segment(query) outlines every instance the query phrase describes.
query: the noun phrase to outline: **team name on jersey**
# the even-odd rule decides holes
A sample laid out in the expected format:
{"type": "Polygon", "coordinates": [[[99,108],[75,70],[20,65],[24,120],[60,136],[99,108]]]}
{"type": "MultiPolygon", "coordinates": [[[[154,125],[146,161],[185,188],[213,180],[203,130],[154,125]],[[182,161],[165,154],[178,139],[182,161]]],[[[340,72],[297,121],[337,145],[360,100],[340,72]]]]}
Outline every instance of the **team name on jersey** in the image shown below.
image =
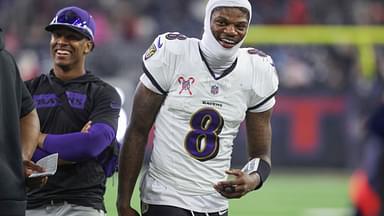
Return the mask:
{"type": "MultiPolygon", "coordinates": [[[[36,108],[44,108],[60,106],[62,105],[62,101],[61,100],[57,95],[53,93],[48,93],[50,94],[41,94],[33,95],[33,99],[36,105],[36,108]]],[[[79,109],[84,109],[86,100],[86,95],[74,92],[66,91],[66,97],[71,107],[79,109]]]]}
{"type": "Polygon", "coordinates": [[[202,104],[211,106],[216,107],[222,107],[223,105],[223,104],[215,102],[216,101],[207,101],[203,100],[202,103],[202,104]]]}

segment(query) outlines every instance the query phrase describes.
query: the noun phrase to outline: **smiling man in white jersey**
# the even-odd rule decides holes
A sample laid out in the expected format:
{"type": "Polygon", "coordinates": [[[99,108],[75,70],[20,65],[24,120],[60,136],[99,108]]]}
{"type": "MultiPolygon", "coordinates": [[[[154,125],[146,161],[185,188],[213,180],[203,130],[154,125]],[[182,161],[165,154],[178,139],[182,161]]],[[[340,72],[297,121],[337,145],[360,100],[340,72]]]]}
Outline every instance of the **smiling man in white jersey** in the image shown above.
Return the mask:
{"type": "Polygon", "coordinates": [[[278,78],[271,58],[257,50],[252,48],[240,48],[246,35],[251,17],[251,4],[246,0],[209,0],[207,7],[202,40],[187,37],[179,33],[166,33],[158,36],[142,58],[144,71],[136,91],[130,124],[127,130],[120,158],[118,199],[117,206],[120,216],[139,215],[130,205],[134,187],[141,168],[148,133],[154,124],[155,129],[154,146],[149,166],[144,175],[141,185],[141,211],[143,216],[165,215],[189,216],[206,215],[228,215],[228,199],[241,197],[251,191],[260,188],[270,173],[271,126],[270,120],[275,100],[274,96],[278,87],[278,78]],[[243,121],[245,121],[248,141],[249,162],[241,169],[230,169],[233,142],[243,121]],[[226,180],[229,174],[234,177],[230,180],[226,180]]]}

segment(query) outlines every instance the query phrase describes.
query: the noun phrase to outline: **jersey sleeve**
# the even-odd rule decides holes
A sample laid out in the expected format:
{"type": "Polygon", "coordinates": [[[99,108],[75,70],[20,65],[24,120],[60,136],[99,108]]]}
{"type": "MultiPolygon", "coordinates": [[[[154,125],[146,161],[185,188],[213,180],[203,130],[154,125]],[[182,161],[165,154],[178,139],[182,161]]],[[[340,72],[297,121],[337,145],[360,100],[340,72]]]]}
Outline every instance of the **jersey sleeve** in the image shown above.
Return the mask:
{"type": "Polygon", "coordinates": [[[156,87],[152,81],[150,79],[144,72],[140,77],[141,84],[142,82],[144,85],[145,86],[152,91],[158,94],[162,95],[164,93],[160,90],[161,88],[156,87]]]}
{"type": "Polygon", "coordinates": [[[119,114],[121,109],[121,100],[120,96],[115,88],[107,84],[101,87],[95,95],[97,95],[95,98],[95,105],[92,111],[90,116],[90,120],[94,123],[105,123],[112,127],[115,133],[117,132],[119,114]]]}
{"type": "Polygon", "coordinates": [[[263,54],[256,56],[253,60],[253,67],[255,72],[253,86],[252,90],[253,94],[249,104],[248,111],[255,112],[262,112],[271,109],[275,104],[275,96],[277,92],[278,88],[278,83],[279,83],[278,79],[277,72],[272,59],[270,56],[263,54]]]}
{"type": "Polygon", "coordinates": [[[33,100],[30,93],[27,88],[20,76],[20,73],[16,63],[13,57],[10,56],[14,65],[16,75],[15,73],[15,75],[16,79],[14,80],[16,81],[15,86],[17,86],[18,92],[21,96],[21,103],[19,107],[20,107],[20,112],[19,114],[21,119],[23,117],[32,111],[35,107],[33,100]]]}
{"type": "Polygon", "coordinates": [[[180,53],[180,41],[186,39],[186,37],[178,33],[167,33],[160,35],[156,38],[143,56],[143,69],[144,73],[140,79],[143,84],[148,88],[157,93],[166,94],[171,86],[178,54],[180,53]]]}
{"type": "Polygon", "coordinates": [[[22,100],[21,111],[20,116],[23,117],[32,111],[35,107],[34,102],[30,94],[30,93],[22,81],[23,80],[20,80],[20,84],[22,89],[21,91],[22,95],[22,100]]]}

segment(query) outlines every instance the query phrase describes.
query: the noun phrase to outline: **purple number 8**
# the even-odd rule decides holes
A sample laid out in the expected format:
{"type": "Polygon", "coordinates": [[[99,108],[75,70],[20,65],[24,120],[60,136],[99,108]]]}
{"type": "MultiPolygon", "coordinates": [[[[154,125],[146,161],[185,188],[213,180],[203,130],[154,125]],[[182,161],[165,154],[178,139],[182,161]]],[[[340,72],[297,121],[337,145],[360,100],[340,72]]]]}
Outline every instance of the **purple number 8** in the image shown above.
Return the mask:
{"type": "Polygon", "coordinates": [[[209,108],[203,108],[196,112],[191,118],[190,123],[192,129],[187,135],[185,141],[185,147],[192,157],[200,161],[206,161],[216,157],[219,150],[219,135],[222,129],[224,122],[222,117],[216,110],[209,108]]]}

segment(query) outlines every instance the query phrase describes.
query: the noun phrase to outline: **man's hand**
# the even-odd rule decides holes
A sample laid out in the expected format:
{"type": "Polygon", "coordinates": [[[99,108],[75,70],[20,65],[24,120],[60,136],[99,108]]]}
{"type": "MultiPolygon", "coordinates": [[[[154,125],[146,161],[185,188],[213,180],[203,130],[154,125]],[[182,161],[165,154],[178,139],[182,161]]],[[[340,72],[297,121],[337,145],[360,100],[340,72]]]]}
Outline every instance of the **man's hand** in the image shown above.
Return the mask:
{"type": "Polygon", "coordinates": [[[234,179],[227,180],[225,181],[221,181],[214,185],[215,190],[221,194],[223,196],[227,198],[239,198],[243,196],[247,193],[255,189],[261,182],[259,175],[256,173],[249,175],[245,173],[238,169],[234,169],[226,171],[226,174],[234,176],[234,179]]]}
{"type": "Polygon", "coordinates": [[[88,121],[83,127],[81,131],[83,133],[88,133],[88,131],[91,127],[92,121],[88,121]]]}
{"type": "Polygon", "coordinates": [[[31,178],[28,177],[34,172],[43,172],[45,171],[44,168],[36,164],[32,161],[28,160],[24,160],[23,162],[26,185],[27,190],[33,189],[35,188],[39,188],[43,186],[47,183],[48,178],[47,176],[43,176],[31,178]]]}

